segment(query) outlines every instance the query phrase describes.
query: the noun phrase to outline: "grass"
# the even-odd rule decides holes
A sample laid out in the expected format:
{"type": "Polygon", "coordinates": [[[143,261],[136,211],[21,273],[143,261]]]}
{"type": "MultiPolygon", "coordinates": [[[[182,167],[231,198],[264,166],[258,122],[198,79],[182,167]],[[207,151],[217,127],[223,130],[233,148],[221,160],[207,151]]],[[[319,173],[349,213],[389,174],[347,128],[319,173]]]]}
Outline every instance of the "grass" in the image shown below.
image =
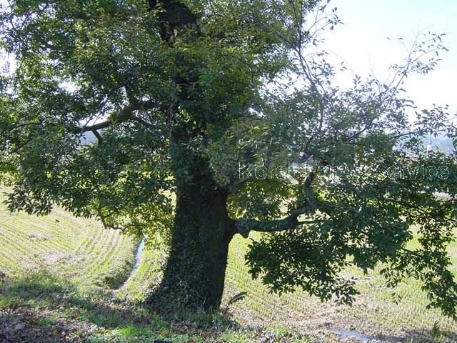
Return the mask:
{"type": "Polygon", "coordinates": [[[146,247],[142,254],[142,257],[139,265],[135,272],[117,292],[117,296],[126,300],[136,302],[140,302],[144,300],[149,293],[151,284],[158,284],[161,277],[166,258],[166,252],[162,249],[155,249],[152,247],[146,247]]]}
{"type": "MultiPolygon", "coordinates": [[[[76,218],[61,209],[54,209],[49,216],[41,217],[29,216],[23,213],[9,214],[4,205],[0,205],[0,243],[4,247],[0,252],[0,342],[151,342],[157,338],[174,342],[257,342],[267,336],[268,342],[309,342],[299,334],[263,329],[240,328],[226,313],[178,313],[175,318],[163,318],[142,305],[150,286],[160,280],[166,256],[164,249],[147,249],[143,252],[141,263],[133,275],[129,277],[139,239],[123,235],[118,231],[105,229],[95,220],[76,218]]],[[[5,199],[0,194],[0,203],[5,199]]]]}
{"type": "Polygon", "coordinates": [[[297,334],[290,333],[290,330],[264,330],[240,328],[226,316],[220,313],[209,314],[203,313],[179,313],[180,319],[163,318],[138,304],[120,301],[116,298],[109,298],[108,294],[82,292],[71,283],[46,272],[39,272],[25,278],[13,279],[0,285],[0,341],[11,342],[64,342],[152,342],[155,338],[174,342],[222,342],[257,342],[266,337],[271,337],[266,342],[309,342],[297,334]],[[19,324],[22,335],[18,337],[15,329],[19,324]],[[2,327],[8,329],[2,331],[2,327]]]}
{"type": "MultiPolygon", "coordinates": [[[[132,267],[137,240],[114,230],[106,230],[97,222],[90,219],[76,218],[61,209],[54,209],[50,215],[41,217],[32,216],[22,213],[9,213],[4,206],[0,206],[0,246],[4,247],[0,251],[0,272],[11,277],[18,277],[38,271],[45,270],[57,275],[63,276],[81,287],[102,287],[116,288],[126,278],[132,267]]],[[[0,191],[0,204],[6,198],[0,191]]]]}
{"type": "MultiPolygon", "coordinates": [[[[247,269],[240,257],[245,253],[247,246],[247,241],[238,236],[232,244],[228,267],[226,301],[236,293],[246,291],[247,295],[244,301],[232,308],[235,317],[251,320],[253,324],[261,325],[265,323],[282,325],[300,332],[304,332],[323,341],[337,341],[338,337],[333,332],[336,328],[363,334],[373,339],[382,339],[388,342],[457,342],[457,323],[451,319],[441,315],[439,311],[426,309],[427,299],[418,282],[410,280],[400,285],[395,291],[400,301],[396,302],[392,295],[393,290],[384,286],[384,280],[379,273],[380,267],[366,275],[355,269],[347,269],[345,273],[356,278],[361,294],[353,306],[345,306],[332,303],[322,303],[317,299],[299,291],[279,297],[269,293],[267,288],[258,280],[251,280],[248,274],[247,269]]],[[[454,265],[457,265],[456,253],[457,249],[457,244],[453,243],[450,247],[454,265]]]]}
{"type": "MultiPolygon", "coordinates": [[[[142,305],[150,286],[160,280],[166,256],[164,249],[148,249],[144,251],[138,269],[127,279],[133,263],[138,240],[121,234],[117,231],[103,229],[96,221],[76,218],[57,208],[48,216],[39,218],[22,214],[10,214],[0,205],[0,285],[0,341],[87,342],[152,342],[155,338],[174,342],[336,342],[341,341],[335,330],[359,333],[367,337],[388,342],[456,342],[457,323],[440,315],[437,311],[425,309],[427,300],[418,283],[409,280],[396,290],[402,301],[397,304],[391,296],[391,290],[386,288],[377,270],[365,275],[353,269],[345,271],[357,279],[361,295],[352,307],[324,303],[299,291],[279,297],[271,294],[259,280],[251,280],[243,260],[249,241],[237,236],[231,244],[222,312],[210,314],[181,312],[173,318],[163,318],[142,305]]],[[[457,267],[457,243],[449,246],[454,262],[457,267]]]]}

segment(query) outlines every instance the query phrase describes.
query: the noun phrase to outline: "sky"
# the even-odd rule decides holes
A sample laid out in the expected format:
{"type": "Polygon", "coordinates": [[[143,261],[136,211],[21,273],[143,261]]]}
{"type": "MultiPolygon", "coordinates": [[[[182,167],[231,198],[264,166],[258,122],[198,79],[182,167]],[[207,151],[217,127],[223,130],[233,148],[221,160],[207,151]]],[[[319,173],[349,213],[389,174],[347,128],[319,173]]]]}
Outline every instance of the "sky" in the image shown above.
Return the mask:
{"type": "Polygon", "coordinates": [[[420,107],[429,107],[434,103],[441,105],[449,104],[451,114],[457,112],[457,0],[331,0],[330,7],[337,7],[337,12],[343,23],[325,35],[325,49],[337,60],[345,62],[350,69],[349,78],[354,74],[365,76],[372,71],[381,80],[386,80],[389,76],[388,66],[393,63],[400,62],[406,57],[406,49],[395,39],[401,37],[408,48],[420,32],[446,33],[442,43],[451,51],[441,54],[442,60],[433,72],[425,76],[421,75],[414,76],[408,79],[405,86],[409,96],[420,107]]]}

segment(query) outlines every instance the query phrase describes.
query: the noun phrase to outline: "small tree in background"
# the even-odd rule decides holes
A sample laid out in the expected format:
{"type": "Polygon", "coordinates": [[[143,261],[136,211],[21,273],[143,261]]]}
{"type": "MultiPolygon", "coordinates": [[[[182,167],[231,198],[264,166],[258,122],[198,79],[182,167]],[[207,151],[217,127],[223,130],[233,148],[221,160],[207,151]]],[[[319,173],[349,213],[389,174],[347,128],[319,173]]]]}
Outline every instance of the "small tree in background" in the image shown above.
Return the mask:
{"type": "Polygon", "coordinates": [[[396,74],[390,83],[356,77],[349,89],[339,89],[333,82],[337,70],[325,60],[325,53],[306,55],[310,46],[317,45],[320,32],[339,23],[339,18],[320,1],[134,1],[98,0],[80,2],[17,0],[2,9],[0,31],[2,48],[16,57],[17,68],[1,79],[0,125],[2,150],[0,170],[7,174],[12,187],[8,202],[10,209],[45,215],[57,204],[79,216],[96,217],[108,228],[118,228],[130,233],[167,237],[169,244],[169,256],[163,279],[155,294],[189,307],[218,308],[222,297],[229,244],[235,233],[247,238],[252,230],[267,233],[251,243],[246,260],[254,277],[261,277],[276,293],[289,292],[299,287],[320,298],[351,303],[356,292],[353,281],[339,274],[346,266],[356,266],[366,271],[382,261],[388,285],[394,285],[406,277],[418,278],[428,292],[431,306],[441,308],[446,315],[456,316],[457,290],[445,246],[452,240],[456,217],[456,157],[437,153],[424,155],[421,136],[441,132],[455,138],[455,129],[449,124],[446,108],[418,111],[401,88],[409,74],[431,72],[443,47],[440,35],[429,35],[414,44],[404,64],[392,66],[396,74]],[[83,145],[82,138],[90,132],[98,139],[95,143],[83,145]],[[306,20],[310,12],[327,15],[309,24],[306,20]],[[407,120],[410,109],[418,113],[414,125],[407,120]],[[446,191],[450,200],[440,201],[434,193],[446,191]],[[408,243],[418,237],[419,247],[412,249],[408,243]]]}

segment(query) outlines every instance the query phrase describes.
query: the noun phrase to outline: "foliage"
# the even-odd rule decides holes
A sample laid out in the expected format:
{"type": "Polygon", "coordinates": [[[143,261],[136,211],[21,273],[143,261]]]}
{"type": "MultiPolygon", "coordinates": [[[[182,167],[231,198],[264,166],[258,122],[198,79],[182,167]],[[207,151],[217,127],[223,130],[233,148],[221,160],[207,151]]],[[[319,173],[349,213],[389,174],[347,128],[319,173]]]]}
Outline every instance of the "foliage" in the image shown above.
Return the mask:
{"type": "MultiPolygon", "coordinates": [[[[223,240],[238,232],[246,238],[251,230],[270,233],[253,242],[246,258],[253,276],[259,276],[278,293],[292,291],[298,286],[326,301],[335,295],[338,301],[351,303],[356,292],[352,280],[343,279],[340,271],[351,264],[366,271],[382,261],[387,265],[383,272],[389,285],[396,285],[403,277],[412,276],[422,281],[429,295],[430,306],[441,308],[447,315],[456,316],[457,290],[445,246],[453,239],[456,216],[456,158],[437,152],[425,154],[419,138],[441,132],[455,139],[456,135],[445,106],[419,111],[402,89],[405,79],[413,73],[426,74],[432,70],[444,49],[442,35],[428,34],[416,40],[404,62],[391,67],[395,75],[390,82],[356,76],[351,88],[341,89],[333,83],[337,71],[327,60],[324,51],[309,55],[309,48],[319,46],[321,31],[341,23],[335,11],[320,1],[205,1],[161,2],[97,0],[83,2],[18,0],[1,10],[1,47],[17,59],[17,68],[2,78],[0,114],[3,155],[0,160],[0,170],[12,176],[14,188],[8,201],[10,209],[46,215],[56,203],[80,216],[97,216],[106,227],[121,228],[129,232],[169,237],[173,224],[183,226],[186,218],[177,216],[180,200],[187,208],[193,191],[210,204],[216,199],[226,199],[230,221],[224,211],[207,214],[197,209],[198,216],[220,221],[223,240]],[[417,229],[420,246],[412,251],[407,247],[417,229]],[[92,131],[98,141],[84,146],[82,137],[92,131]],[[445,202],[434,195],[438,192],[449,194],[445,202]],[[410,124],[409,113],[416,112],[417,120],[410,124]],[[178,195],[176,208],[171,194],[178,195]]],[[[218,248],[217,234],[193,229],[208,220],[193,217],[185,236],[169,239],[191,256],[210,256],[205,247],[218,248]]],[[[198,271],[205,271],[207,261],[202,261],[198,271]]]]}

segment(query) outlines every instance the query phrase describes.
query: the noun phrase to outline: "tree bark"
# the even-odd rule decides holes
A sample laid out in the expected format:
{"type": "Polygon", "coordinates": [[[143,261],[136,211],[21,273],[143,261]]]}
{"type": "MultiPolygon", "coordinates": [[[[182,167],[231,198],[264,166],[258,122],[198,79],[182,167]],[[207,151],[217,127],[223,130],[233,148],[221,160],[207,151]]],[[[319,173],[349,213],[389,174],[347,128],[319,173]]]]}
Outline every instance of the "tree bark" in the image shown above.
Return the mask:
{"type": "Polygon", "coordinates": [[[215,309],[220,306],[223,293],[229,244],[234,234],[234,221],[229,217],[226,206],[228,193],[225,189],[219,188],[212,179],[207,161],[184,146],[188,145],[177,143],[172,138],[172,157],[175,171],[174,175],[177,189],[175,215],[169,256],[161,284],[157,293],[167,302],[167,306],[176,305],[191,308],[215,309]]]}
{"type": "MultiPolygon", "coordinates": [[[[175,217],[171,235],[171,245],[168,259],[162,281],[156,294],[159,301],[169,307],[175,305],[191,308],[213,309],[220,306],[223,293],[229,244],[234,234],[234,221],[229,218],[226,206],[228,194],[227,190],[217,186],[212,177],[207,159],[192,147],[197,138],[205,136],[206,124],[203,116],[197,113],[193,117],[195,122],[182,122],[176,117],[178,105],[174,104],[172,113],[167,113],[171,128],[170,151],[174,179],[176,186],[176,198],[175,217]]],[[[176,30],[193,29],[198,36],[197,16],[191,12],[187,6],[178,1],[149,1],[150,10],[154,10],[159,2],[161,7],[157,13],[162,40],[172,45],[171,38],[176,30]]],[[[198,102],[194,97],[198,87],[198,79],[185,72],[176,76],[175,83],[182,88],[178,102],[187,103],[192,100],[198,102]],[[194,91],[188,93],[189,88],[194,91]]],[[[193,70],[194,66],[187,66],[189,71],[193,70]]]]}

